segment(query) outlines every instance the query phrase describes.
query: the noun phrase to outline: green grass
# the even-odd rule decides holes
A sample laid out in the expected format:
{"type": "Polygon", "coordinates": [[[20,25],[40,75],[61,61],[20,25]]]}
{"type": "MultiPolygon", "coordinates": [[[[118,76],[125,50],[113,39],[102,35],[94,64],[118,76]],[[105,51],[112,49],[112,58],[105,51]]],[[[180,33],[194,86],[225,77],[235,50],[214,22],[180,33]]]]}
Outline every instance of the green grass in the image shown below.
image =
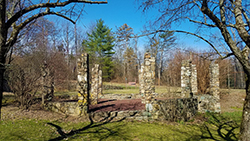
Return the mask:
{"type": "MultiPolygon", "coordinates": [[[[115,89],[103,90],[103,93],[106,94],[131,94],[131,93],[135,94],[139,93],[139,86],[137,85],[138,86],[133,86],[127,85],[123,83],[109,83],[105,82],[104,85],[108,85],[119,86],[123,88],[124,89],[115,89]]],[[[180,92],[180,88],[178,87],[174,87],[160,86],[156,86],[155,89],[156,93],[166,93],[173,92],[171,93],[180,92]]],[[[55,96],[62,95],[68,95],[70,96],[77,95],[77,91],[56,91],[55,94],[55,96]]]]}
{"type": "MultiPolygon", "coordinates": [[[[124,83],[109,83],[105,82],[104,85],[110,85],[119,86],[123,88],[124,89],[115,89],[103,90],[103,93],[106,94],[124,94],[139,93],[139,85],[135,86],[131,86],[127,85],[124,83]]],[[[181,91],[180,87],[176,87],[160,86],[155,86],[155,92],[158,93],[176,93],[181,92],[181,91]]]]}
{"type": "Polygon", "coordinates": [[[78,141],[85,140],[105,140],[109,141],[124,140],[142,140],[140,141],[149,140],[164,140],[173,141],[186,140],[190,141],[201,140],[236,140],[239,132],[239,125],[241,117],[242,112],[231,112],[233,113],[213,114],[208,113],[204,115],[202,113],[198,116],[204,116],[208,121],[197,124],[190,122],[171,123],[167,122],[142,122],[136,121],[132,122],[124,121],[119,122],[95,123],[91,125],[87,122],[78,123],[66,122],[52,121],[31,119],[13,120],[1,121],[0,128],[0,141],[17,140],[63,140],[61,139],[68,140],[78,141]]]}
{"type": "Polygon", "coordinates": [[[226,112],[219,115],[220,114],[216,114],[208,113],[204,116],[208,119],[201,127],[202,134],[202,138],[206,138],[214,140],[225,140],[232,141],[237,140],[238,134],[239,134],[239,130],[242,114],[243,113],[238,111],[236,112],[226,112]]]}
{"type": "Polygon", "coordinates": [[[240,107],[231,107],[232,109],[240,111],[243,111],[243,107],[238,108],[240,107]]]}
{"type": "MultiPolygon", "coordinates": [[[[79,124],[72,123],[68,123],[52,122],[52,124],[61,127],[63,134],[68,135],[68,140],[74,140],[78,141],[85,140],[143,140],[168,140],[189,139],[193,137],[198,137],[200,133],[198,126],[192,125],[185,125],[179,124],[173,125],[169,125],[158,123],[131,122],[116,122],[104,124],[102,123],[97,123],[87,127],[88,123],[77,123],[79,124]]],[[[50,125],[48,121],[38,120],[27,120],[9,121],[5,121],[1,122],[0,129],[0,140],[6,141],[11,140],[47,140],[51,139],[60,140],[61,136],[60,134],[54,126],[50,125]]]]}

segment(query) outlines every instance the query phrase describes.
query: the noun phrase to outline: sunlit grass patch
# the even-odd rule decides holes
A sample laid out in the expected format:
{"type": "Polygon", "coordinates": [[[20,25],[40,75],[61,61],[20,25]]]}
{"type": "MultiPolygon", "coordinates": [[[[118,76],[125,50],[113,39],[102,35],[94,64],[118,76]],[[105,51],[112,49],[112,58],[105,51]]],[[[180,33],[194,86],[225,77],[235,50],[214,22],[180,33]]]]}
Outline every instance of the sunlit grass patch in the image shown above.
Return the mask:
{"type": "Polygon", "coordinates": [[[131,121],[109,122],[100,122],[92,124],[88,122],[80,122],[76,123],[70,122],[53,121],[30,119],[26,119],[10,121],[2,121],[0,127],[0,140],[59,140],[63,139],[76,141],[87,140],[105,140],[109,141],[122,140],[166,140],[170,141],[183,140],[236,140],[238,136],[239,130],[239,125],[241,117],[242,112],[231,112],[233,113],[214,114],[208,113],[203,116],[208,120],[200,123],[195,123],[193,119],[191,122],[182,122],[178,123],[168,122],[149,122],[131,121]]]}

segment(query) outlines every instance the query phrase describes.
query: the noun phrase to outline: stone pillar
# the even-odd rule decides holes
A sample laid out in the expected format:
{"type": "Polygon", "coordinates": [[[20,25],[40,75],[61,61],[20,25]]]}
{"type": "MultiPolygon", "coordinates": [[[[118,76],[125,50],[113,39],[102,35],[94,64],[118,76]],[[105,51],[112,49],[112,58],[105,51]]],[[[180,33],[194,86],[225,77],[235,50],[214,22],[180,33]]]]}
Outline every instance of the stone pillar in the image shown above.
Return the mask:
{"type": "Polygon", "coordinates": [[[95,64],[93,68],[92,69],[91,85],[90,101],[90,104],[93,105],[97,104],[98,103],[98,99],[99,83],[99,64],[95,64]]]}
{"type": "Polygon", "coordinates": [[[103,96],[102,87],[102,70],[99,70],[99,77],[98,75],[99,79],[98,90],[98,97],[103,96]]]}
{"type": "Polygon", "coordinates": [[[142,103],[145,103],[145,100],[144,97],[145,99],[144,92],[145,94],[144,83],[143,75],[144,71],[144,67],[145,66],[141,65],[141,70],[140,68],[138,75],[139,73],[139,92],[141,95],[142,99],[142,103]]]}
{"type": "Polygon", "coordinates": [[[191,93],[193,93],[193,95],[197,94],[198,92],[197,75],[197,72],[196,65],[191,64],[191,93]]]}
{"type": "Polygon", "coordinates": [[[89,96],[89,62],[88,55],[86,52],[79,57],[77,61],[78,73],[77,77],[78,81],[78,99],[79,111],[79,115],[86,115],[88,110],[89,96]]]}
{"type": "Polygon", "coordinates": [[[210,73],[210,96],[211,94],[214,98],[214,103],[213,107],[214,106],[212,110],[214,110],[214,112],[219,113],[221,112],[220,103],[219,88],[220,90],[219,85],[219,65],[212,62],[210,65],[209,71],[210,73]]]}
{"type": "Polygon", "coordinates": [[[188,60],[184,60],[183,62],[182,60],[181,73],[181,97],[184,97],[182,98],[187,97],[185,98],[190,97],[191,89],[191,81],[190,83],[191,74],[190,61],[188,60]]]}
{"type": "Polygon", "coordinates": [[[142,103],[145,103],[146,105],[146,110],[147,108],[150,112],[152,110],[152,106],[151,104],[153,101],[154,96],[155,92],[155,58],[150,56],[150,54],[149,53],[145,53],[144,58],[144,64],[141,71],[142,74],[141,75],[142,80],[139,81],[143,81],[142,83],[143,87],[141,88],[142,98],[142,103]]]}
{"type": "Polygon", "coordinates": [[[197,79],[197,74],[196,65],[193,65],[190,60],[184,60],[183,62],[182,60],[181,75],[181,97],[186,98],[192,97],[192,95],[197,94],[198,90],[197,79]]]}
{"type": "Polygon", "coordinates": [[[209,70],[210,72],[210,95],[212,95],[217,98],[219,98],[219,88],[220,90],[219,85],[219,65],[214,63],[211,63],[210,66],[209,70]]]}

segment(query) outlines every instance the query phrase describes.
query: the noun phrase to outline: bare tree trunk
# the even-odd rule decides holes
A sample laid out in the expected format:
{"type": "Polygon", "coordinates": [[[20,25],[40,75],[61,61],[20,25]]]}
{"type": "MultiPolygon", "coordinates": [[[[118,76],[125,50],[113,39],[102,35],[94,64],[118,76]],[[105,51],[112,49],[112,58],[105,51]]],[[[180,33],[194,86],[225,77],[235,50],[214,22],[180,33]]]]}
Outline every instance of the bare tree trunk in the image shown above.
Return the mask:
{"type": "MultiPolygon", "coordinates": [[[[126,82],[125,80],[126,86],[127,89],[127,84],[128,80],[127,82],[128,78],[128,72],[129,74],[128,69],[129,71],[128,64],[128,59],[126,59],[125,63],[126,63],[124,67],[125,70],[124,70],[125,74],[125,78],[126,82]],[[126,70],[126,73],[125,71],[126,70]]],[[[125,47],[127,51],[128,49],[128,47],[127,42],[126,40],[125,47]]]]}
{"type": "Polygon", "coordinates": [[[6,56],[7,48],[8,47],[4,46],[6,41],[7,35],[7,31],[5,27],[6,5],[6,0],[0,0],[0,12],[1,10],[0,15],[0,122],[1,120],[1,115],[2,103],[3,95],[4,79],[5,66],[6,56]]]}
{"type": "Polygon", "coordinates": [[[1,112],[2,106],[3,92],[4,78],[4,69],[1,68],[4,68],[4,65],[1,64],[0,67],[1,67],[0,72],[0,122],[1,120],[1,112]]]}
{"type": "Polygon", "coordinates": [[[244,102],[243,111],[242,120],[240,128],[240,134],[238,140],[241,141],[248,141],[250,138],[250,119],[249,121],[250,117],[250,74],[247,75],[246,86],[246,97],[244,102]]]}
{"type": "Polygon", "coordinates": [[[5,52],[3,48],[5,47],[1,46],[0,55],[0,122],[1,120],[1,114],[2,104],[3,94],[4,88],[3,90],[4,86],[4,79],[5,65],[6,60],[5,56],[5,52]]]}
{"type": "MultiPolygon", "coordinates": [[[[69,41],[70,43],[69,34],[70,34],[69,31],[70,33],[69,29],[69,25],[67,24],[65,28],[67,28],[65,30],[65,34],[66,34],[64,38],[65,42],[66,52],[67,62],[67,66],[70,67],[69,51],[69,41]]],[[[69,79],[70,75],[69,77],[70,73],[69,74],[70,70],[68,70],[67,75],[67,83],[66,81],[67,85],[67,89],[70,90],[70,84],[69,79]]]]}

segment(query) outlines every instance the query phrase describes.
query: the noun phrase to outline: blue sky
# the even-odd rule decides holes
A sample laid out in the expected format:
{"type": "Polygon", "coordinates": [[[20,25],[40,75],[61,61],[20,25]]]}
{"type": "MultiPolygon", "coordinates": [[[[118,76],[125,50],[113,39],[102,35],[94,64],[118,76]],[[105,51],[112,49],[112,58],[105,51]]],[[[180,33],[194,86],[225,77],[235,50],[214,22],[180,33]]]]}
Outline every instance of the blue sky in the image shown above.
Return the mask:
{"type": "MultiPolygon", "coordinates": [[[[84,10],[87,12],[82,15],[80,20],[77,22],[77,26],[79,26],[83,28],[87,28],[90,24],[101,18],[102,18],[107,26],[111,28],[115,31],[117,26],[118,27],[119,27],[126,23],[131,27],[134,29],[134,33],[138,34],[143,30],[143,26],[145,25],[147,21],[157,16],[157,12],[153,11],[155,10],[150,10],[143,14],[141,9],[138,9],[139,5],[135,0],[108,0],[108,4],[102,4],[98,5],[92,4],[86,4],[84,10]]],[[[184,35],[186,34],[178,33],[180,34],[175,34],[178,40],[179,46],[179,47],[188,48],[192,48],[196,49],[201,50],[209,48],[208,46],[209,45],[204,42],[200,40],[195,37],[184,35]]],[[[172,29],[194,31],[196,26],[187,22],[180,25],[181,26],[172,27],[172,29]]],[[[145,41],[144,39],[139,39],[139,47],[142,47],[145,41]]]]}

